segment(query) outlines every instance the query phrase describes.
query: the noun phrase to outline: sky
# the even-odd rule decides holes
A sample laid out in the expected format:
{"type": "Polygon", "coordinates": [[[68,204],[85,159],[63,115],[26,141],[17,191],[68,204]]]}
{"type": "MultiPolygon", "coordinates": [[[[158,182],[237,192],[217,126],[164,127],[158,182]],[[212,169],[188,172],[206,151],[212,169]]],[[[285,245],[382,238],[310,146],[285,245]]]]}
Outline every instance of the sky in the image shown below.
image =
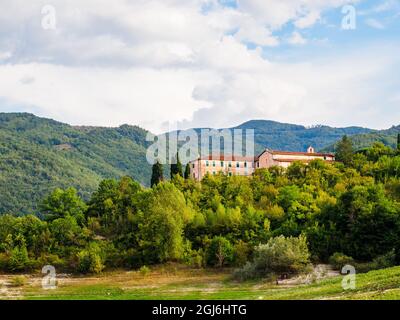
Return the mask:
{"type": "Polygon", "coordinates": [[[340,127],[353,125],[381,129],[400,124],[400,0],[150,0],[0,0],[0,112],[28,112],[74,125],[116,126],[124,124],[138,125],[156,133],[178,128],[205,127],[231,127],[253,119],[265,119],[311,126],[321,124],[340,127]]]}

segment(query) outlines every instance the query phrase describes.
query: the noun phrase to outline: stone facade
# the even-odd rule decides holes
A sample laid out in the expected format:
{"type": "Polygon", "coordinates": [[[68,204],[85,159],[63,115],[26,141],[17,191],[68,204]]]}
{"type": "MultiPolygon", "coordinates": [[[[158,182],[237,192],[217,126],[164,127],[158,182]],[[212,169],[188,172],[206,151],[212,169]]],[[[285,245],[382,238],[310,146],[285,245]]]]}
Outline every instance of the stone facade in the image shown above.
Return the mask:
{"type": "Polygon", "coordinates": [[[332,154],[326,153],[316,153],[312,147],[310,147],[307,152],[294,152],[276,151],[267,149],[255,159],[255,168],[268,168],[274,166],[278,166],[286,168],[290,166],[294,161],[300,161],[306,163],[308,163],[313,160],[318,159],[329,162],[334,162],[336,157],[332,154]]]}
{"type": "Polygon", "coordinates": [[[235,175],[250,176],[254,173],[254,170],[261,168],[268,168],[274,166],[279,166],[285,168],[289,167],[293,162],[298,161],[308,163],[313,160],[318,159],[329,162],[335,162],[335,155],[328,153],[316,153],[313,147],[309,147],[307,152],[292,152],[271,150],[267,149],[258,156],[254,158],[252,157],[236,157],[212,156],[200,158],[190,162],[191,175],[194,179],[199,181],[203,179],[206,174],[215,175],[221,172],[227,175],[231,176],[235,175]]]}
{"type": "Polygon", "coordinates": [[[253,174],[254,170],[254,158],[250,157],[228,157],[226,158],[222,156],[212,156],[208,157],[204,157],[190,162],[191,174],[192,178],[201,181],[207,173],[211,175],[215,175],[220,172],[230,176],[236,175],[249,176],[253,174]]]}

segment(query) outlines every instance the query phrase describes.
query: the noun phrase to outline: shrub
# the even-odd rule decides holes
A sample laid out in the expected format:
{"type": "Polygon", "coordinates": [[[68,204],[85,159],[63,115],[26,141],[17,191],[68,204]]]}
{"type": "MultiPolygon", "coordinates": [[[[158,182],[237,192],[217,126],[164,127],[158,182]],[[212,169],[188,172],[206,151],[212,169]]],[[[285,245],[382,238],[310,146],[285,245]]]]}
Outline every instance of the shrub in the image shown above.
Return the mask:
{"type": "Polygon", "coordinates": [[[310,260],[309,261],[310,255],[307,245],[306,237],[302,235],[298,237],[290,237],[286,238],[283,236],[272,238],[265,244],[260,245],[255,248],[254,259],[253,263],[247,263],[242,269],[235,272],[235,276],[240,279],[244,279],[271,276],[275,274],[280,274],[284,273],[291,274],[295,274],[303,272],[309,268],[310,260]]]}
{"type": "Polygon", "coordinates": [[[36,263],[36,267],[38,267],[40,268],[46,265],[51,265],[57,268],[65,268],[66,264],[65,260],[61,258],[56,254],[44,253],[42,253],[40,257],[37,259],[36,263]]]}
{"type": "Polygon", "coordinates": [[[0,270],[4,271],[8,270],[9,261],[9,257],[8,255],[4,253],[0,253],[0,270]]]}
{"type": "Polygon", "coordinates": [[[15,287],[21,287],[27,284],[27,279],[23,276],[16,276],[12,278],[10,282],[10,286],[15,287]]]}
{"type": "Polygon", "coordinates": [[[259,273],[256,269],[256,268],[255,264],[248,262],[241,268],[235,270],[233,274],[233,278],[242,281],[249,279],[255,278],[259,277],[259,273]]]}
{"type": "Polygon", "coordinates": [[[11,250],[9,259],[8,266],[11,271],[23,271],[29,268],[30,266],[30,260],[28,254],[28,252],[26,246],[20,246],[22,247],[16,246],[18,247],[15,247],[11,250]]]}
{"type": "Polygon", "coordinates": [[[100,273],[104,268],[103,259],[101,255],[101,250],[97,243],[91,243],[86,249],[79,252],[77,256],[78,258],[78,270],[83,273],[100,273]]]}
{"type": "Polygon", "coordinates": [[[208,265],[217,267],[221,268],[225,265],[229,265],[233,260],[233,247],[229,241],[225,238],[221,236],[218,236],[213,238],[207,250],[206,257],[208,265]]]}
{"type": "Polygon", "coordinates": [[[196,250],[194,250],[189,247],[188,246],[185,250],[183,260],[185,264],[191,267],[200,268],[204,265],[203,264],[204,258],[203,259],[204,254],[202,249],[196,250]]]}
{"type": "Polygon", "coordinates": [[[235,265],[240,267],[245,265],[248,260],[251,250],[251,248],[249,244],[244,242],[241,240],[235,244],[234,249],[234,261],[235,265]]]}
{"type": "Polygon", "coordinates": [[[388,268],[396,265],[396,254],[394,249],[390,251],[383,255],[376,257],[373,261],[376,265],[377,269],[379,269],[388,268]]]}
{"type": "Polygon", "coordinates": [[[387,253],[383,255],[376,257],[372,262],[364,263],[356,263],[355,267],[358,273],[363,273],[368,272],[372,270],[376,270],[381,269],[388,268],[396,265],[396,257],[395,250],[392,250],[387,253]]]}
{"type": "Polygon", "coordinates": [[[329,262],[333,267],[333,268],[337,270],[341,270],[345,265],[354,265],[355,263],[353,258],[345,255],[342,253],[336,252],[329,258],[329,262]]]}
{"type": "Polygon", "coordinates": [[[139,270],[139,273],[143,276],[145,277],[146,276],[151,272],[150,268],[146,266],[142,266],[139,270]]]}

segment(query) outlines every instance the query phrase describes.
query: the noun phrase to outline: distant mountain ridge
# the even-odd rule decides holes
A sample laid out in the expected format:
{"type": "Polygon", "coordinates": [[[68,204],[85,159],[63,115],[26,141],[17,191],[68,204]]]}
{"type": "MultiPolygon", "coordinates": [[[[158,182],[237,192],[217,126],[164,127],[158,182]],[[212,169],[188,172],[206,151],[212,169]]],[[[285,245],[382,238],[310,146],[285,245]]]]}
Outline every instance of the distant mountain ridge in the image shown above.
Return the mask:
{"type": "MultiPolygon", "coordinates": [[[[397,147],[397,139],[400,132],[400,125],[398,126],[392,126],[391,128],[384,130],[375,130],[368,133],[352,135],[351,139],[353,143],[354,150],[361,150],[367,148],[376,142],[380,142],[384,144],[393,148],[397,147]]],[[[326,147],[321,151],[335,152],[336,147],[336,143],[334,143],[326,147]]]]}
{"type": "Polygon", "coordinates": [[[340,139],[344,135],[353,136],[351,135],[365,134],[373,132],[373,129],[358,127],[336,128],[325,126],[316,126],[308,128],[304,126],[284,123],[281,123],[268,120],[251,120],[235,128],[242,129],[255,129],[255,139],[256,151],[259,152],[266,148],[290,151],[305,151],[309,146],[313,146],[316,150],[320,150],[340,139]]]}
{"type": "MultiPolygon", "coordinates": [[[[99,182],[105,178],[118,178],[124,175],[129,175],[144,185],[149,186],[151,168],[146,159],[146,150],[150,143],[145,141],[148,131],[136,126],[124,125],[114,128],[79,126],[73,126],[50,119],[41,118],[27,113],[0,113],[0,213],[29,213],[37,210],[37,205],[45,195],[55,188],[75,187],[83,197],[88,198],[97,187],[99,182]]],[[[381,131],[358,127],[340,128],[333,128],[326,126],[319,126],[308,128],[298,125],[281,123],[267,120],[251,120],[231,129],[255,129],[255,145],[257,154],[266,148],[294,151],[302,151],[311,145],[318,150],[331,146],[345,134],[361,140],[381,133],[381,131]]],[[[382,133],[389,136],[396,130],[392,128],[382,133]]],[[[391,138],[387,141],[392,142],[391,138]]]]}

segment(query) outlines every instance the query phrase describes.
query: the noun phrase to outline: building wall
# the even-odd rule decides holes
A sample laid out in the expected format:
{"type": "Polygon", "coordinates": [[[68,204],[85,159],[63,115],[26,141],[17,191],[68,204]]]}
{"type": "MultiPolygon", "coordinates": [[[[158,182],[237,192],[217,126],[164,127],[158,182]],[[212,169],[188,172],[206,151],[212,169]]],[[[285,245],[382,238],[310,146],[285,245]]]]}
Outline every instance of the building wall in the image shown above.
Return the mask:
{"type": "Polygon", "coordinates": [[[324,161],[333,161],[335,160],[334,156],[313,154],[308,155],[304,154],[287,154],[285,153],[279,154],[266,151],[260,156],[256,162],[257,168],[268,168],[272,166],[280,166],[286,168],[290,166],[294,161],[302,161],[306,163],[316,159],[320,159],[324,161]]]}
{"type": "Polygon", "coordinates": [[[252,175],[255,169],[262,168],[268,168],[274,166],[279,166],[287,169],[294,161],[301,161],[307,163],[318,158],[325,161],[335,161],[335,156],[330,155],[311,153],[309,155],[304,153],[293,153],[287,152],[277,153],[266,151],[256,160],[243,160],[225,161],[217,158],[213,160],[200,159],[190,162],[191,177],[199,181],[203,179],[206,174],[215,175],[221,172],[227,175],[239,175],[248,176],[252,175]],[[245,165],[246,162],[247,168],[245,165]]]}
{"type": "Polygon", "coordinates": [[[203,179],[206,174],[215,175],[221,172],[227,175],[237,175],[248,176],[253,174],[254,170],[254,162],[250,160],[248,161],[232,161],[210,160],[202,160],[196,160],[190,163],[191,175],[194,179],[199,180],[203,179]]]}

